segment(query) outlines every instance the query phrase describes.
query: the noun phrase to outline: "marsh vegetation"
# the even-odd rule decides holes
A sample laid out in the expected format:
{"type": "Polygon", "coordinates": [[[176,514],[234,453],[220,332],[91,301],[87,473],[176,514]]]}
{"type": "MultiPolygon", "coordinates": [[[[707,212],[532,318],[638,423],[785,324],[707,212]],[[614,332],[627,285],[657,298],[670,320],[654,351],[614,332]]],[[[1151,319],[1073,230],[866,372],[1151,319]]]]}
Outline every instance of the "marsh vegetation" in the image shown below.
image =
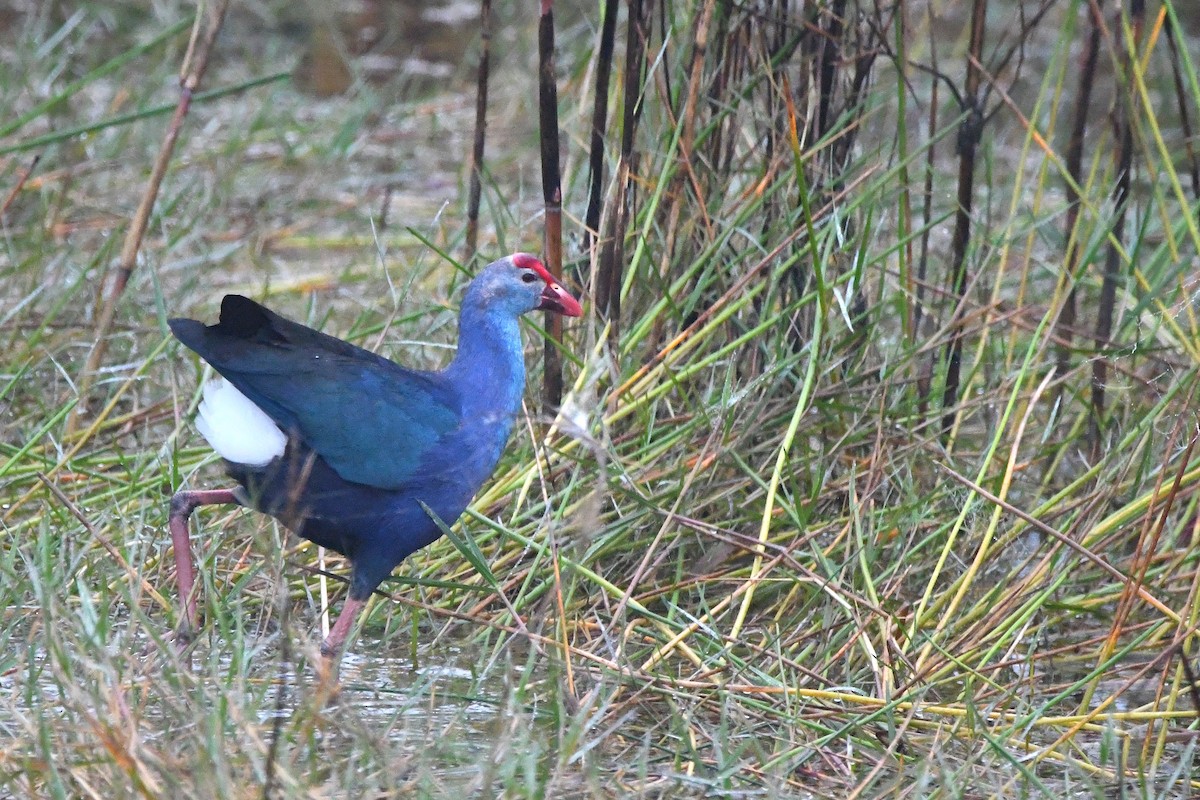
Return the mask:
{"type": "Polygon", "coordinates": [[[317,648],[343,567],[263,517],[234,509],[198,512],[193,529],[203,583],[203,633],[185,657],[169,643],[178,615],[166,522],[168,497],[182,485],[221,485],[220,466],[190,425],[203,368],[168,336],[169,315],[212,319],[224,292],[245,292],[282,313],[412,365],[445,364],[458,294],[470,271],[504,252],[546,250],[539,113],[537,3],[492,8],[486,137],[477,223],[469,224],[480,9],[455,5],[419,25],[402,3],[364,2],[331,15],[280,3],[234,4],[225,15],[133,252],[129,235],[175,113],[192,33],[213,30],[212,9],[180,2],[32,3],[0,2],[0,161],[3,249],[0,253],[0,797],[1187,797],[1196,794],[1194,681],[1200,601],[1196,377],[1200,366],[1197,30],[1180,5],[978,0],[973,3],[609,3],[555,12],[563,273],[590,313],[563,331],[561,409],[544,404],[541,330],[527,324],[531,378],[519,434],[451,540],[411,557],[371,604],[336,685],[319,677],[317,648]]]}

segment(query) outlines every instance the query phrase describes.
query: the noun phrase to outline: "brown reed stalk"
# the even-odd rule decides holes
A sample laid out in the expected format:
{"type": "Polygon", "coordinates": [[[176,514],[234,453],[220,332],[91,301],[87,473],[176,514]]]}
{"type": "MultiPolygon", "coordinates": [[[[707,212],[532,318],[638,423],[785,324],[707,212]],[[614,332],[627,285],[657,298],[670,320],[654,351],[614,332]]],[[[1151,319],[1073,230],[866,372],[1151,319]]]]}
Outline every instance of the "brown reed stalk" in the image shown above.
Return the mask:
{"type": "MultiPolygon", "coordinates": [[[[1065,229],[1068,245],[1063,268],[1063,279],[1070,286],[1057,322],[1057,372],[1060,377],[1069,372],[1072,342],[1077,316],[1077,290],[1074,282],[1080,250],[1080,233],[1077,229],[1079,217],[1080,199],[1077,189],[1082,179],[1082,155],[1101,37],[1101,19],[1096,4],[1091,4],[1089,13],[1090,27],[1087,41],[1080,60],[1080,70],[1073,114],[1072,127],[1065,156],[1065,166],[1071,179],[1064,182],[1068,205],[1065,229]]],[[[1064,386],[1060,384],[1056,391],[1061,392],[1064,386]]]]}
{"type": "MultiPolygon", "coordinates": [[[[913,271],[915,264],[914,244],[911,234],[913,230],[913,199],[912,179],[907,162],[901,162],[898,166],[897,180],[899,188],[898,227],[897,232],[904,244],[899,254],[901,258],[901,280],[910,299],[903,308],[903,328],[910,344],[916,344],[915,308],[916,304],[916,288],[913,271]]],[[[903,139],[898,138],[898,148],[901,153],[907,152],[910,147],[906,125],[902,122],[907,118],[907,82],[903,79],[908,75],[907,60],[908,17],[904,5],[899,5],[891,22],[894,27],[896,52],[893,57],[893,67],[901,78],[897,99],[897,117],[902,124],[898,126],[898,134],[902,135],[903,139]]]]}
{"type": "MultiPolygon", "coordinates": [[[[1160,556],[1160,545],[1172,511],[1179,499],[1180,491],[1185,475],[1194,464],[1191,457],[1197,443],[1194,415],[1181,414],[1176,417],[1173,428],[1163,448],[1163,464],[1154,489],[1154,496],[1162,499],[1161,508],[1152,507],[1144,514],[1140,531],[1135,542],[1126,572],[1130,579],[1124,586],[1111,621],[1107,648],[1109,653],[1116,648],[1121,635],[1140,602],[1139,591],[1147,585],[1147,575],[1153,561],[1160,556]],[[1170,476],[1168,467],[1172,460],[1176,461],[1175,475],[1167,492],[1161,490],[1170,476]],[[1182,455],[1175,459],[1174,455],[1182,451],[1182,455]],[[1186,444],[1180,447],[1181,440],[1186,440],[1186,444]]],[[[1194,384],[1189,399],[1194,398],[1195,388],[1194,384]]],[[[1194,407],[1190,401],[1185,407],[1194,407]]]]}
{"type": "MultiPolygon", "coordinates": [[[[548,269],[557,280],[562,278],[562,204],[559,156],[560,151],[556,78],[554,54],[555,44],[553,10],[553,0],[541,0],[541,12],[539,26],[539,117],[542,184],[545,213],[545,237],[544,258],[548,269]]],[[[561,403],[563,388],[561,356],[559,346],[562,336],[562,323],[560,315],[547,315],[547,336],[544,349],[543,412],[552,414],[561,403]]]]}
{"type": "Polygon", "coordinates": [[[643,0],[629,0],[627,8],[626,52],[621,146],[614,191],[607,204],[608,210],[604,217],[607,221],[608,231],[603,237],[598,260],[595,293],[595,304],[601,315],[610,322],[610,342],[615,344],[619,337],[620,289],[623,277],[624,241],[630,218],[634,187],[632,180],[637,171],[637,155],[633,146],[635,133],[641,109],[642,99],[641,91],[644,74],[644,57],[647,38],[648,22],[643,0]]]}
{"type": "MultiPolygon", "coordinates": [[[[716,238],[715,226],[707,213],[706,191],[697,172],[698,159],[694,158],[698,109],[701,87],[706,83],[705,66],[707,60],[710,31],[716,5],[715,0],[704,0],[702,7],[695,11],[690,56],[688,60],[686,86],[681,105],[672,109],[671,124],[678,129],[678,152],[675,157],[677,166],[673,171],[664,197],[666,203],[661,225],[664,236],[658,257],[657,286],[668,286],[670,264],[679,259],[678,240],[681,233],[685,235],[693,228],[703,228],[706,245],[716,238]]],[[[654,322],[646,345],[652,350],[657,350],[664,338],[669,318],[660,314],[654,322]]],[[[668,98],[679,98],[667,88],[664,92],[668,98]]]]}
{"type": "Polygon", "coordinates": [[[2,203],[0,203],[0,216],[6,214],[37,166],[41,158],[40,154],[33,156],[30,162],[19,174],[15,183],[12,187],[2,203]]]}
{"type": "Polygon", "coordinates": [[[833,99],[836,95],[835,81],[842,62],[842,36],[844,24],[845,0],[836,0],[827,6],[822,14],[827,20],[817,40],[818,46],[815,69],[818,78],[817,113],[811,121],[809,142],[819,142],[830,129],[833,99]]]}
{"type": "MultiPolygon", "coordinates": [[[[1137,103],[1135,82],[1131,75],[1141,39],[1144,14],[1144,0],[1131,0],[1129,11],[1132,34],[1132,51],[1122,48],[1122,85],[1118,91],[1118,102],[1111,119],[1114,126],[1116,177],[1112,190],[1113,220],[1105,251],[1105,258],[1094,338],[1097,349],[1107,350],[1111,345],[1112,328],[1115,309],[1117,283],[1120,279],[1122,256],[1118,244],[1123,238],[1127,206],[1131,188],[1133,113],[1137,103]]],[[[1097,459],[1102,453],[1101,443],[1109,356],[1102,353],[1092,360],[1090,436],[1092,457],[1097,459]]],[[[1093,14],[1100,13],[1098,0],[1092,0],[1093,14]]]]}
{"type": "Polygon", "coordinates": [[[702,216],[710,239],[714,234],[711,221],[707,217],[705,191],[696,172],[695,147],[697,120],[701,87],[706,81],[704,69],[708,51],[711,27],[716,6],[715,0],[706,0],[699,14],[693,39],[693,48],[686,97],[679,119],[682,129],[679,140],[679,148],[682,164],[675,181],[680,184],[679,191],[671,192],[672,209],[667,230],[669,239],[673,239],[677,219],[682,207],[685,194],[682,186],[685,180],[690,184],[695,196],[694,212],[702,216]]]}
{"type": "Polygon", "coordinates": [[[959,163],[956,213],[952,244],[952,266],[949,295],[956,304],[949,328],[950,337],[946,350],[946,375],[943,399],[942,435],[946,441],[957,417],[953,410],[958,401],[964,329],[965,298],[968,281],[967,252],[970,235],[976,153],[985,120],[982,104],[981,90],[983,79],[982,64],[987,4],[986,0],[975,0],[972,11],[971,28],[966,65],[966,77],[962,100],[966,114],[960,125],[957,140],[959,163]]]}
{"type": "Polygon", "coordinates": [[[1188,105],[1188,92],[1179,55],[1179,43],[1180,33],[1175,23],[1176,17],[1169,15],[1164,26],[1169,49],[1171,67],[1184,147],[1187,155],[1187,170],[1192,184],[1193,198],[1200,198],[1200,164],[1198,164],[1188,105]]]}
{"type": "Polygon", "coordinates": [[[211,50],[222,27],[228,6],[228,0],[220,0],[209,8],[207,25],[199,36],[202,24],[198,19],[181,72],[180,97],[154,164],[140,203],[125,237],[118,269],[99,316],[94,334],[95,341],[79,380],[80,402],[67,420],[67,434],[75,432],[86,410],[87,400],[94,378],[105,355],[116,309],[136,265],[138,253],[150,220],[161,184],[170,163],[193,97],[206,71],[211,50]]]}
{"type": "MultiPolygon", "coordinates": [[[[924,301],[927,284],[933,196],[933,182],[936,160],[939,100],[941,82],[938,78],[937,46],[934,36],[933,11],[931,6],[927,10],[927,28],[929,32],[929,49],[931,61],[930,78],[930,96],[926,137],[929,143],[926,152],[922,191],[921,232],[916,268],[915,295],[913,313],[913,327],[914,337],[920,337],[924,313],[924,301]]],[[[931,350],[929,358],[917,361],[918,366],[917,385],[919,415],[922,425],[927,420],[932,387],[933,364],[936,354],[931,350]]]]}
{"type": "MultiPolygon", "coordinates": [[[[856,119],[862,119],[867,111],[862,106],[864,95],[874,75],[874,65],[876,58],[883,52],[878,42],[866,35],[860,35],[856,42],[852,57],[853,69],[842,106],[844,111],[853,111],[856,119]]],[[[830,162],[838,167],[838,182],[835,188],[839,191],[843,184],[842,179],[845,166],[852,158],[861,128],[859,124],[850,124],[843,135],[838,137],[832,144],[833,157],[830,162]]],[[[879,31],[885,30],[892,23],[883,17],[885,11],[881,9],[873,23],[874,28],[879,31]]],[[[894,8],[885,13],[897,14],[898,10],[894,8]]]]}
{"type": "Polygon", "coordinates": [[[481,170],[485,153],[486,127],[490,65],[490,45],[492,22],[491,0],[481,0],[480,22],[481,47],[477,72],[476,107],[472,155],[470,166],[468,203],[464,261],[470,261],[477,252],[478,226],[482,188],[481,170]]]}
{"type": "MultiPolygon", "coordinates": [[[[748,46],[743,37],[731,32],[731,23],[733,19],[733,7],[722,4],[718,7],[714,27],[714,71],[707,94],[710,99],[726,98],[745,68],[748,46]]],[[[729,175],[736,148],[734,144],[736,137],[731,135],[732,123],[728,118],[709,132],[705,141],[707,159],[715,176],[729,175]]],[[[785,45],[785,38],[791,38],[780,24],[776,41],[771,43],[772,52],[780,52],[785,45]]],[[[773,111],[777,111],[778,97],[775,92],[766,97],[773,111]]],[[[767,135],[773,135],[774,128],[770,128],[767,135]]]]}
{"type": "Polygon", "coordinates": [[[585,215],[585,250],[590,252],[599,238],[604,174],[604,151],[616,25],[616,21],[619,10],[619,0],[605,0],[599,50],[597,56],[596,77],[589,156],[589,190],[588,203],[585,215]]]}

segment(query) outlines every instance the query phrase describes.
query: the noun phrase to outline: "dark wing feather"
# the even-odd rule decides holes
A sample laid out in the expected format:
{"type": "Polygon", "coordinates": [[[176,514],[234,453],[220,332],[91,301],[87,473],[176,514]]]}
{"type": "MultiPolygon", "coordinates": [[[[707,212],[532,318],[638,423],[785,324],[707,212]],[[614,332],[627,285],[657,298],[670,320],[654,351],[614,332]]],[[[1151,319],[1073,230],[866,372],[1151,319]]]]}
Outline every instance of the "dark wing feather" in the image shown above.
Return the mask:
{"type": "Polygon", "coordinates": [[[437,453],[462,422],[460,395],[437,374],[408,370],[366,350],[285,319],[247,298],[229,294],[223,300],[219,324],[210,326],[188,319],[170,319],[171,331],[287,431],[297,435],[345,480],[385,489],[397,489],[422,475],[422,467],[439,459],[437,453]]]}

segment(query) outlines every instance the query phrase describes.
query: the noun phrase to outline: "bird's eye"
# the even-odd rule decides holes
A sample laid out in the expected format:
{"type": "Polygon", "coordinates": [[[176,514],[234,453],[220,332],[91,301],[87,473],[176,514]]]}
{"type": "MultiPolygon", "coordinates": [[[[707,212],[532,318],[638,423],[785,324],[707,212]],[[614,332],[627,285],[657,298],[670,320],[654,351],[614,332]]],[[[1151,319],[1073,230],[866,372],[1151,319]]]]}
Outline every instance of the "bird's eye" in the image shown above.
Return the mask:
{"type": "Polygon", "coordinates": [[[538,276],[531,272],[523,272],[521,278],[524,283],[532,283],[538,280],[538,276]]]}

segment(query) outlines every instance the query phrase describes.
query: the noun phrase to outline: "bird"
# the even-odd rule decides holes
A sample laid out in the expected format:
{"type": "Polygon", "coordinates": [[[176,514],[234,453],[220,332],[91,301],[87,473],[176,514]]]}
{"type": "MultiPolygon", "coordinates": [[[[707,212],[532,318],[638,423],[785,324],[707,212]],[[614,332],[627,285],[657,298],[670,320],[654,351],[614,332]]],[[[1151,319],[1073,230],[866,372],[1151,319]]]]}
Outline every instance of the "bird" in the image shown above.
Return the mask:
{"type": "Polygon", "coordinates": [[[190,548],[189,517],[199,506],[236,504],[270,515],[301,537],[347,556],[351,569],[348,597],[320,649],[326,657],[339,657],[356,618],[375,589],[406,557],[438,539],[447,525],[453,524],[497,465],[521,405],[526,375],[518,318],[538,308],[570,317],[582,316],[582,307],[533,254],[515,253],[488,264],[468,285],[460,307],[458,348],[451,362],[441,371],[412,370],[362,348],[281,317],[253,300],[234,294],[224,296],[216,325],[179,317],[167,321],[174,336],[213,368],[218,375],[204,385],[194,425],[223,461],[233,488],[177,491],[171,499],[168,519],[182,613],[176,636],[184,643],[191,641],[198,624],[196,571],[190,548]]]}

